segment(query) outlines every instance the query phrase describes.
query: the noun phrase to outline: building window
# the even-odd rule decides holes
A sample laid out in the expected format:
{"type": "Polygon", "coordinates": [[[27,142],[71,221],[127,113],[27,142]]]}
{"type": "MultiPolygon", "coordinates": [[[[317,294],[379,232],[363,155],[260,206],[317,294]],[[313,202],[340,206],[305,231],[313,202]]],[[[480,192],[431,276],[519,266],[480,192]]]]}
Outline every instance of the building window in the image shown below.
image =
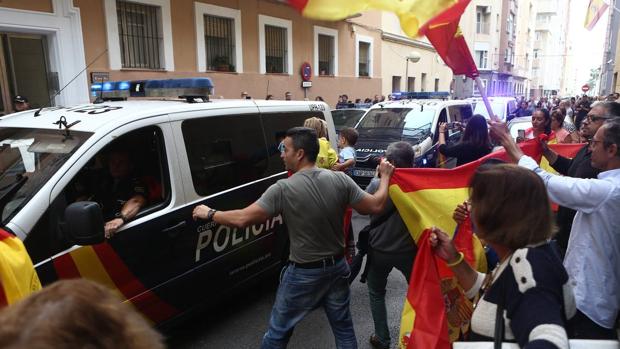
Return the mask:
{"type": "Polygon", "coordinates": [[[410,92],[415,92],[415,77],[408,77],[408,84],[407,91],[410,92]]]}
{"type": "Polygon", "coordinates": [[[481,34],[489,34],[490,7],[486,6],[476,6],[476,33],[481,34]]]}
{"type": "Polygon", "coordinates": [[[234,20],[230,18],[218,17],[219,16],[204,15],[205,37],[205,43],[207,66],[208,70],[226,71],[235,72],[235,67],[234,62],[236,61],[235,57],[234,20]]]}
{"type": "Polygon", "coordinates": [[[122,68],[160,69],[164,69],[162,53],[163,40],[159,10],[159,6],[153,6],[117,0],[116,5],[118,24],[118,29],[122,68]]]}
{"type": "Polygon", "coordinates": [[[434,91],[437,92],[439,91],[439,80],[440,79],[436,78],[434,84],[434,91]]]}
{"type": "Polygon", "coordinates": [[[422,73],[421,76],[421,86],[420,90],[421,92],[425,92],[426,90],[426,73],[422,73]]]}
{"type": "Polygon", "coordinates": [[[506,33],[508,34],[509,39],[512,38],[514,30],[513,25],[514,27],[515,22],[514,18],[515,16],[513,14],[509,14],[508,17],[506,29],[506,33]]]}
{"type": "Polygon", "coordinates": [[[334,49],[334,43],[333,37],[325,35],[318,35],[319,46],[319,62],[318,66],[320,75],[333,75],[334,49]]]}
{"type": "Polygon", "coordinates": [[[241,15],[239,10],[197,2],[195,2],[195,20],[197,59],[198,67],[198,72],[215,71],[220,71],[243,72],[241,24],[241,15]]]}
{"type": "Polygon", "coordinates": [[[290,74],[292,69],[292,21],[261,15],[259,16],[260,73],[275,73],[290,74]]]}
{"type": "Polygon", "coordinates": [[[476,50],[475,52],[476,62],[478,66],[479,69],[487,69],[488,67],[488,51],[484,50],[476,50]]]}
{"type": "Polygon", "coordinates": [[[370,49],[370,44],[365,42],[360,42],[358,47],[359,51],[359,63],[358,67],[359,71],[359,76],[369,76],[369,69],[370,59],[369,55],[370,49]]]}
{"type": "Polygon", "coordinates": [[[372,66],[373,46],[372,48],[373,38],[359,35],[356,38],[356,76],[361,77],[372,77],[373,70],[372,66]]]}
{"type": "Polygon", "coordinates": [[[338,31],[334,29],[314,26],[314,56],[315,75],[324,76],[337,76],[338,58],[338,31]]]}
{"type": "Polygon", "coordinates": [[[400,76],[392,76],[392,92],[400,92],[401,78],[400,76]]]}
{"type": "Polygon", "coordinates": [[[266,73],[288,73],[286,61],[287,53],[286,28],[284,28],[267,25],[265,27],[266,46],[265,49],[266,73]]]}

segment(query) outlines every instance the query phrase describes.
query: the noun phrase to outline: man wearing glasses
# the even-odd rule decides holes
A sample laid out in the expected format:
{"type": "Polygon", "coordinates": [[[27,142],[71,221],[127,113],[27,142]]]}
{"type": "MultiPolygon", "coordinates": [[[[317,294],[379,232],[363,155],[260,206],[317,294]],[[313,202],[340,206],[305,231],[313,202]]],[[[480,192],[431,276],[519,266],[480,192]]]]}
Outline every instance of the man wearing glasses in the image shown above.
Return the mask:
{"type": "MultiPolygon", "coordinates": [[[[542,142],[543,154],[549,162],[552,167],[559,173],[566,176],[577,178],[595,178],[601,171],[591,166],[591,151],[588,144],[585,144],[572,160],[559,155],[547,147],[546,143],[542,142]]],[[[604,123],[607,119],[613,116],[620,116],[620,103],[614,102],[605,102],[596,105],[588,112],[587,116],[583,121],[583,135],[590,141],[597,131],[604,123]]],[[[576,211],[566,207],[560,206],[556,217],[559,230],[556,236],[557,241],[562,250],[563,254],[566,250],[573,221],[576,211]]]]}
{"type": "MultiPolygon", "coordinates": [[[[520,166],[534,171],[544,182],[551,200],[565,206],[577,210],[573,223],[571,235],[563,264],[569,276],[570,287],[563,291],[574,290],[576,310],[566,308],[567,328],[574,339],[619,339],[615,327],[620,309],[620,272],[617,267],[620,263],[620,236],[617,231],[620,224],[620,148],[620,118],[612,115],[589,115],[590,123],[603,122],[591,139],[589,147],[592,167],[601,170],[596,179],[584,179],[559,176],[544,171],[535,160],[525,155],[512,139],[504,124],[496,123],[491,126],[491,133],[500,140],[509,156],[520,166]]],[[[545,328],[546,334],[553,330],[545,328]]]]}

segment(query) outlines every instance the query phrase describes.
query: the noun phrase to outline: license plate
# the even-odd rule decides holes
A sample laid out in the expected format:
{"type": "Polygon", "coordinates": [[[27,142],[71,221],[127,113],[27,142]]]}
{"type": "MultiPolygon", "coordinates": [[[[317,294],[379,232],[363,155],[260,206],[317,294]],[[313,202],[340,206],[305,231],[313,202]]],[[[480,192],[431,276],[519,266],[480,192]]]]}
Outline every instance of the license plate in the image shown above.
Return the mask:
{"type": "Polygon", "coordinates": [[[374,177],[375,175],[375,170],[368,170],[358,169],[354,169],[353,171],[353,175],[359,177],[374,177]]]}

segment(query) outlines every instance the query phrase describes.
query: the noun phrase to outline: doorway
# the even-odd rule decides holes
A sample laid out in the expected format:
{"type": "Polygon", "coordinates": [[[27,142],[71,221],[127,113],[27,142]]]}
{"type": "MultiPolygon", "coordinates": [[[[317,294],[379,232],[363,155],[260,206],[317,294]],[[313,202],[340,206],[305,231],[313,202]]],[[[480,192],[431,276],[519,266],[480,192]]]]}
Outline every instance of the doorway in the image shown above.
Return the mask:
{"type": "Polygon", "coordinates": [[[50,98],[56,89],[50,81],[55,81],[49,71],[49,61],[46,36],[10,33],[0,33],[0,39],[2,43],[0,47],[0,113],[5,114],[14,112],[12,100],[17,94],[28,99],[31,108],[37,108],[50,105],[50,98]]]}

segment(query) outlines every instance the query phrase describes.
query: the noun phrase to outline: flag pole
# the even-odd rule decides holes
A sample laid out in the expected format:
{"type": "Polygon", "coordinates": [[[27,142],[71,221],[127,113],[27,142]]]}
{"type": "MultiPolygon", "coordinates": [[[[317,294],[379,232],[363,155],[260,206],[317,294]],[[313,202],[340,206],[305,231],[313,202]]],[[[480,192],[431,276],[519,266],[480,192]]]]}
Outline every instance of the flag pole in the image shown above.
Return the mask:
{"type": "Polygon", "coordinates": [[[489,101],[479,76],[476,76],[474,80],[479,91],[481,95],[486,108],[489,115],[492,121],[499,122],[501,121],[493,112],[492,108],[489,101]]]}

